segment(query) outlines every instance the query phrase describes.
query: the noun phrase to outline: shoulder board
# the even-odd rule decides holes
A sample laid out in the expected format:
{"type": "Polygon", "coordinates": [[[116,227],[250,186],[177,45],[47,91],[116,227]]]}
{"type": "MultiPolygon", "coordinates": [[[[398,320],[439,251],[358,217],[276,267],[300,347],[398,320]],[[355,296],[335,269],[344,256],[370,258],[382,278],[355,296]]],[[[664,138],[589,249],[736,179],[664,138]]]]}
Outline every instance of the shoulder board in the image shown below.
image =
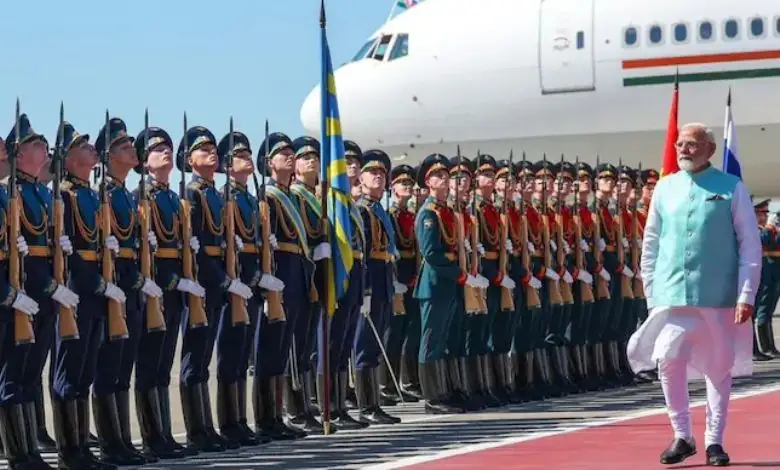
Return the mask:
{"type": "Polygon", "coordinates": [[[70,191],[73,187],[73,186],[72,182],[65,180],[60,183],[60,188],[63,190],[70,191]]]}

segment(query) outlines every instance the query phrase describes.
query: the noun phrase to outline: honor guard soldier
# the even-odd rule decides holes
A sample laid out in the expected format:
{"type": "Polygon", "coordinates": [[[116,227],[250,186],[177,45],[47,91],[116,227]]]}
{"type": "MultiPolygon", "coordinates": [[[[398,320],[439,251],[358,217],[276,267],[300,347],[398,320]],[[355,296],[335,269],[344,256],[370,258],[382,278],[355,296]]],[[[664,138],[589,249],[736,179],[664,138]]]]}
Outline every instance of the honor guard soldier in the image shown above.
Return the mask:
{"type": "Polygon", "coordinates": [[[220,171],[215,138],[209,130],[201,126],[196,126],[187,130],[177,149],[177,165],[192,168],[193,176],[187,187],[185,197],[190,205],[193,236],[198,239],[197,267],[198,281],[206,290],[205,307],[206,327],[184,329],[180,385],[183,409],[187,426],[188,444],[204,452],[212,452],[241,447],[239,443],[225,439],[214,430],[208,384],[209,374],[208,369],[212,358],[221,315],[229,314],[226,301],[228,293],[247,299],[252,297],[252,290],[239,280],[227,277],[224,261],[225,231],[223,216],[224,202],[214,184],[214,174],[220,171]]]}
{"type": "MultiPolygon", "coordinates": [[[[78,309],[60,310],[60,326],[52,357],[52,386],[56,433],[60,468],[114,468],[107,456],[98,461],[88,448],[89,428],[89,412],[87,407],[90,389],[96,374],[100,346],[105,335],[106,301],[110,294],[122,298],[120,287],[104,281],[98,255],[99,237],[104,237],[99,230],[98,217],[100,201],[89,183],[89,176],[98,159],[98,154],[90,143],[88,134],[79,134],[70,123],[63,122],[61,135],[56,142],[55,159],[65,159],[61,163],[67,173],[60,187],[64,209],[63,227],[73,242],[76,252],[69,260],[69,285],[79,297],[78,309]],[[77,331],[66,335],[62,330],[66,315],[71,315],[76,321],[77,331]]],[[[109,237],[105,244],[118,248],[117,240],[109,237]]],[[[116,449],[121,458],[125,454],[116,449]]]]}
{"type": "MultiPolygon", "coordinates": [[[[40,464],[37,449],[37,424],[35,414],[35,402],[42,385],[42,370],[55,337],[57,315],[54,302],[74,309],[80,300],[73,291],[56,281],[53,276],[49,226],[51,218],[51,205],[52,199],[50,190],[37,180],[48,160],[48,143],[45,137],[34,131],[27,116],[22,114],[4,142],[10,158],[16,158],[16,178],[20,217],[20,233],[28,247],[26,256],[24,262],[24,292],[38,304],[39,310],[32,321],[34,332],[34,343],[16,346],[10,349],[9,363],[16,364],[6,379],[16,384],[5,394],[10,402],[24,404],[27,426],[27,445],[32,459],[40,464]]],[[[57,241],[66,253],[72,253],[72,246],[69,238],[64,235],[57,241]]],[[[77,410],[67,416],[64,427],[78,426],[77,410]]],[[[83,406],[86,411],[86,400],[83,406]]]]}
{"type": "MultiPolygon", "coordinates": [[[[658,172],[654,169],[645,169],[637,172],[637,185],[639,189],[638,199],[636,209],[635,221],[637,228],[637,259],[633,259],[635,264],[641,262],[641,254],[642,242],[644,238],[644,230],[647,219],[648,211],[653,192],[656,184],[660,178],[658,172]]],[[[641,298],[637,297],[634,302],[636,314],[640,326],[647,320],[648,314],[647,302],[646,298],[641,298]]],[[[658,379],[656,370],[649,370],[647,371],[640,371],[637,375],[638,380],[647,383],[658,379]]],[[[637,268],[634,282],[634,286],[641,288],[641,293],[644,294],[640,271],[637,268]]]]}
{"type": "Polygon", "coordinates": [[[754,323],[754,341],[753,352],[754,360],[763,361],[771,359],[780,355],[775,346],[772,325],[772,318],[780,296],[780,238],[777,227],[768,223],[770,198],[753,204],[759,227],[760,236],[762,247],[762,264],[761,279],[757,295],[757,305],[754,323]]]}
{"type": "MultiPolygon", "coordinates": [[[[368,426],[368,424],[354,420],[347,411],[347,397],[349,382],[349,366],[358,318],[363,300],[365,269],[365,254],[366,234],[361,215],[355,202],[349,201],[350,216],[353,226],[351,245],[353,256],[353,265],[350,272],[348,290],[339,301],[331,321],[329,339],[330,357],[331,411],[332,423],[336,429],[360,429],[368,426]]],[[[359,189],[359,182],[352,178],[352,168],[357,162],[359,171],[360,157],[362,153],[359,147],[353,141],[345,141],[345,155],[348,161],[348,177],[350,185],[357,184],[359,189]]],[[[318,376],[318,386],[321,387],[322,378],[318,376]]]]}
{"type": "Polygon", "coordinates": [[[119,465],[139,465],[158,461],[151,454],[148,459],[135,450],[130,433],[129,391],[130,381],[138,350],[138,342],[145,323],[140,295],[141,289],[148,296],[159,297],[162,293],[157,284],[141,275],[138,262],[138,208],[132,194],[126,187],[124,182],[129,172],[138,165],[138,158],[134,146],[134,139],[127,132],[125,123],[120,118],[112,118],[101,130],[96,139],[95,147],[101,158],[107,154],[106,174],[102,175],[110,203],[111,233],[102,236],[111,237],[105,246],[115,252],[116,260],[115,266],[117,283],[121,293],[107,290],[107,297],[124,304],[128,334],[128,338],[124,340],[107,339],[101,346],[98,354],[100,358],[93,387],[93,407],[102,457],[106,461],[119,465]]]}
{"type": "MultiPolygon", "coordinates": [[[[148,135],[145,129],[136,137],[134,147],[141,163],[135,169],[139,174],[144,164],[149,175],[144,184],[150,212],[147,216],[150,220],[150,226],[158,245],[154,252],[154,267],[155,281],[163,291],[161,302],[165,323],[165,331],[153,331],[142,327],[135,372],[135,401],[144,454],[156,456],[161,459],[175,459],[198,453],[176,442],[172,436],[169,388],[170,378],[184,310],[183,293],[205,296],[205,289],[193,281],[182,276],[181,248],[180,205],[179,197],[169,188],[169,177],[173,167],[173,142],[168,133],[159,127],[148,127],[148,135]]],[[[137,202],[141,200],[140,192],[136,190],[135,195],[137,202]]]]}
{"type": "MultiPolygon", "coordinates": [[[[484,296],[484,292],[470,289],[467,294],[464,286],[458,286],[455,298],[455,310],[447,330],[446,360],[448,380],[442,385],[446,387],[446,404],[469,411],[484,409],[489,392],[481,372],[479,356],[475,352],[470,356],[471,348],[467,347],[471,322],[485,314],[482,308],[484,301],[478,302],[478,296],[484,296]],[[466,295],[472,296],[467,310],[466,295]]],[[[449,159],[449,190],[448,203],[456,217],[456,225],[462,227],[463,239],[463,257],[458,257],[460,267],[471,274],[479,272],[479,259],[485,252],[475,235],[476,221],[473,201],[473,163],[466,157],[456,156],[449,159]],[[477,263],[473,265],[475,258],[477,263]]]]}
{"type": "MultiPolygon", "coordinates": [[[[417,274],[418,256],[417,244],[414,235],[414,213],[408,210],[408,202],[413,196],[413,188],[415,175],[412,167],[408,165],[399,165],[390,171],[390,185],[393,197],[393,204],[389,211],[392,218],[395,235],[395,243],[400,257],[396,262],[397,280],[409,289],[402,294],[395,293],[393,304],[393,310],[386,337],[385,346],[392,369],[399,379],[402,367],[409,367],[408,363],[402,363],[403,346],[405,341],[412,343],[409,347],[415,350],[419,345],[420,326],[419,321],[419,303],[411,296],[417,274]]],[[[392,403],[399,401],[402,393],[404,402],[416,402],[420,400],[419,389],[416,394],[413,388],[411,392],[404,389],[396,390],[392,378],[387,369],[387,365],[383,363],[380,367],[382,378],[382,400],[392,403]]]]}
{"type": "Polygon", "coordinates": [[[353,201],[357,201],[361,196],[360,183],[360,158],[362,154],[362,150],[354,141],[344,140],[345,150],[345,156],[347,163],[347,175],[351,188],[351,193],[353,201]]]}
{"type": "MultiPolygon", "coordinates": [[[[527,321],[523,322],[523,317],[528,320],[526,296],[526,290],[540,287],[540,283],[531,274],[523,263],[523,219],[515,204],[515,180],[517,172],[513,162],[508,160],[500,160],[497,164],[495,206],[503,212],[509,241],[506,245],[508,249],[506,255],[506,274],[515,282],[516,288],[512,291],[513,309],[501,313],[509,317],[504,319],[508,336],[500,336],[500,341],[494,342],[493,347],[503,368],[500,386],[504,387],[507,397],[512,404],[524,401],[528,398],[520,387],[518,379],[527,380],[526,369],[520,367],[525,362],[525,350],[521,349],[520,354],[512,350],[517,330],[527,325],[527,321]]],[[[527,243],[525,247],[526,259],[528,259],[527,243]]]]}
{"type": "Polygon", "coordinates": [[[627,342],[637,327],[637,321],[634,300],[634,288],[635,274],[638,270],[639,261],[633,258],[637,254],[634,218],[635,212],[631,207],[631,198],[636,189],[636,171],[628,166],[622,164],[618,169],[617,206],[622,222],[623,237],[625,241],[623,253],[623,278],[621,282],[627,281],[623,292],[623,305],[618,328],[617,345],[619,356],[618,364],[620,368],[624,384],[628,385],[634,383],[634,375],[628,362],[626,351],[627,342]]]}
{"type": "Polygon", "coordinates": [[[538,215],[533,206],[533,196],[535,185],[535,175],[532,162],[523,159],[515,165],[514,172],[516,180],[516,207],[509,210],[508,218],[510,222],[509,232],[514,252],[512,272],[521,280],[522,288],[515,290],[515,300],[518,319],[513,334],[513,350],[517,357],[516,376],[517,389],[524,399],[535,400],[544,398],[544,378],[542,364],[538,348],[544,338],[540,328],[542,315],[539,291],[543,283],[536,275],[541,267],[534,265],[534,257],[537,248],[531,240],[538,229],[538,224],[531,228],[529,221],[538,221],[538,215]],[[529,218],[528,214],[534,214],[537,218],[529,218]],[[525,276],[519,276],[525,271],[525,276]]]}
{"type": "MultiPolygon", "coordinates": [[[[10,243],[16,243],[19,254],[26,255],[28,248],[22,235],[16,240],[8,240],[8,206],[9,198],[8,189],[5,184],[0,184],[0,319],[0,386],[6,391],[0,399],[0,431],[5,457],[11,469],[45,469],[52,468],[43,462],[38,451],[39,438],[35,439],[36,430],[42,426],[37,424],[36,410],[31,409],[32,403],[23,404],[18,401],[18,395],[12,391],[17,387],[23,373],[26,361],[14,352],[18,348],[26,349],[28,345],[17,345],[15,335],[15,310],[32,317],[39,312],[38,303],[28,296],[23,291],[12,286],[8,252],[10,243]],[[13,358],[18,358],[17,362],[12,362],[13,358]],[[17,401],[13,399],[16,394],[17,401]]],[[[0,161],[6,162],[8,157],[5,143],[0,138],[0,161]]]]}
{"type": "Polygon", "coordinates": [[[241,281],[254,290],[254,295],[246,302],[250,321],[249,325],[233,325],[229,314],[222,315],[220,327],[221,334],[217,342],[218,356],[217,370],[218,380],[218,414],[220,430],[223,436],[244,446],[252,446],[271,441],[269,437],[261,434],[257,436],[248,426],[246,415],[246,378],[249,365],[249,357],[257,330],[262,290],[281,291],[285,285],[271,274],[263,274],[261,268],[260,230],[259,204],[257,198],[248,192],[248,179],[255,171],[250,143],[246,135],[240,132],[233,132],[233,149],[229,148],[231,140],[230,135],[225,136],[219,141],[218,150],[221,164],[224,168],[231,160],[230,179],[222,191],[231,191],[231,199],[235,201],[233,218],[235,227],[241,281]],[[232,159],[227,158],[232,151],[232,159]]]}
{"type": "MultiPolygon", "coordinates": [[[[295,153],[295,180],[290,186],[291,198],[299,212],[306,231],[308,245],[312,251],[312,259],[315,263],[314,282],[309,295],[310,305],[305,318],[298,323],[294,333],[293,349],[295,353],[291,359],[297,372],[297,377],[290,376],[285,389],[285,405],[287,413],[287,419],[292,425],[299,426],[308,433],[323,434],[323,427],[314,417],[316,411],[312,404],[312,396],[316,393],[311,372],[311,358],[320,339],[316,329],[323,311],[323,306],[319,293],[326,289],[326,263],[331,254],[330,244],[326,242],[326,226],[322,220],[322,210],[319,197],[316,192],[316,187],[320,169],[320,143],[312,137],[301,137],[292,142],[295,153]]],[[[317,355],[318,370],[321,370],[323,358],[317,355]]],[[[321,404],[322,397],[318,397],[321,404]]]]}
{"type": "Polygon", "coordinates": [[[444,155],[430,154],[421,164],[417,174],[417,185],[430,190],[429,197],[419,206],[415,223],[415,233],[421,256],[421,266],[413,296],[420,301],[421,321],[421,342],[419,356],[419,371],[426,412],[436,414],[461,413],[463,409],[449,404],[451,398],[448,394],[446,354],[449,338],[449,331],[453,316],[458,314],[456,297],[458,293],[457,286],[468,285],[477,288],[486,288],[489,281],[480,275],[473,276],[460,266],[458,258],[458,244],[456,215],[446,202],[449,189],[450,163],[444,155]]]}
{"type": "Polygon", "coordinates": [[[355,386],[360,414],[358,420],[372,424],[395,424],[401,420],[388,414],[381,408],[379,381],[379,362],[382,358],[381,350],[383,346],[380,341],[384,336],[392,317],[392,298],[395,293],[403,294],[407,288],[395,279],[393,263],[398,253],[395,243],[395,232],[391,217],[381,205],[380,200],[386,188],[391,166],[389,156],[380,150],[370,150],[362,154],[361,161],[361,187],[363,194],[358,203],[366,234],[367,271],[364,298],[356,329],[354,346],[356,377],[355,386]]]}
{"type": "Polygon", "coordinates": [[[261,316],[255,355],[253,398],[256,433],[265,435],[275,440],[284,440],[304,437],[308,434],[297,426],[289,426],[283,421],[281,393],[283,389],[285,371],[290,365],[291,345],[297,323],[308,320],[310,291],[313,269],[303,220],[289,194],[289,186],[294,176],[295,154],[291,139],[283,133],[271,133],[259,148],[258,167],[270,173],[271,179],[267,181],[265,188],[266,201],[268,206],[268,224],[277,246],[273,253],[273,265],[277,268],[274,274],[285,284],[280,305],[271,306],[271,298],[267,299],[266,315],[261,316]]]}

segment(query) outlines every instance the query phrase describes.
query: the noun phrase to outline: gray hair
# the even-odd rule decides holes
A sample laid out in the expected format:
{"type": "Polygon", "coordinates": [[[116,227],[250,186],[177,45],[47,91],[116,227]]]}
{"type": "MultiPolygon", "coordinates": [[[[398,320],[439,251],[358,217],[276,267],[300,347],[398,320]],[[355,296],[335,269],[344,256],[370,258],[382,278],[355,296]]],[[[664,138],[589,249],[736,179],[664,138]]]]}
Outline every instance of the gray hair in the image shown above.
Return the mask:
{"type": "Polygon", "coordinates": [[[686,130],[699,130],[703,132],[706,136],[707,140],[714,145],[716,144],[715,137],[713,131],[709,127],[702,123],[698,123],[694,122],[695,123],[688,123],[682,126],[680,130],[680,134],[681,133],[686,130]]]}

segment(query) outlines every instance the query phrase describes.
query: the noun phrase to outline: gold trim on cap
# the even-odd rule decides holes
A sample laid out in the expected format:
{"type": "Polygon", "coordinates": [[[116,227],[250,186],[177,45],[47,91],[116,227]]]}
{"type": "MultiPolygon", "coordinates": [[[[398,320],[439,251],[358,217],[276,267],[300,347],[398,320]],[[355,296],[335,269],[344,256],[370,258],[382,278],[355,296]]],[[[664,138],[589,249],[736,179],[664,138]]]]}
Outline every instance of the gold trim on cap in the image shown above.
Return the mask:
{"type": "Polygon", "coordinates": [[[438,162],[434,164],[426,171],[425,176],[426,179],[432,172],[442,169],[443,169],[447,170],[448,169],[446,165],[442,163],[438,162]]]}

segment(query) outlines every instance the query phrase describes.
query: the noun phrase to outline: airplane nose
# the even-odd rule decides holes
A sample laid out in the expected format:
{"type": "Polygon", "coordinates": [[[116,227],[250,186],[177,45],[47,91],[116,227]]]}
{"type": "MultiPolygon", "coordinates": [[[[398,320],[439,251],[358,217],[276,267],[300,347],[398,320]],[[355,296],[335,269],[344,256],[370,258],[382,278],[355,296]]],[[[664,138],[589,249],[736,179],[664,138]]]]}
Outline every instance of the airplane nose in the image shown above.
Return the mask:
{"type": "Polygon", "coordinates": [[[300,115],[301,123],[308,134],[317,135],[320,133],[321,108],[320,85],[316,85],[305,99],[301,108],[300,115]]]}

